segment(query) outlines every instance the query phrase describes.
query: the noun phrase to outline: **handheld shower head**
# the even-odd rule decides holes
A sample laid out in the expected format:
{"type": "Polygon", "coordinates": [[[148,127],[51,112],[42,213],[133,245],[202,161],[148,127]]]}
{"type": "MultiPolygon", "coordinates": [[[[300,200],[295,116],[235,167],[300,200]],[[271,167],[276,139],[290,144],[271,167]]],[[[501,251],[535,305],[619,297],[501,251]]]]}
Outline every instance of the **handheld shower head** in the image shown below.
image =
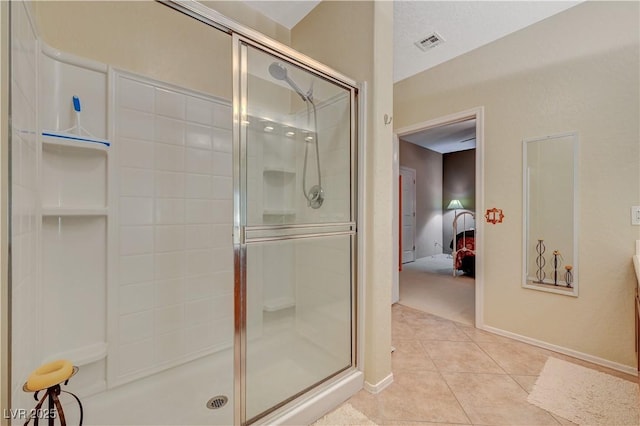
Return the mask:
{"type": "Polygon", "coordinates": [[[282,64],[278,62],[273,62],[269,67],[269,72],[274,79],[284,81],[301,97],[304,102],[310,100],[309,98],[292,79],[290,79],[288,75],[287,68],[282,64]]]}
{"type": "Polygon", "coordinates": [[[288,78],[287,74],[287,70],[282,64],[277,62],[273,62],[269,67],[269,72],[271,76],[277,80],[285,80],[288,78]]]}
{"type": "Polygon", "coordinates": [[[270,64],[268,69],[270,74],[275,80],[284,81],[301,97],[307,108],[307,120],[309,120],[309,116],[312,108],[313,113],[315,134],[315,141],[316,161],[318,177],[318,184],[313,186],[308,192],[306,189],[307,162],[308,157],[309,145],[305,143],[304,166],[302,181],[302,188],[304,195],[308,202],[310,208],[317,209],[322,206],[324,199],[324,191],[321,185],[320,156],[318,143],[317,122],[317,112],[313,97],[313,81],[309,90],[306,95],[300,88],[288,75],[287,69],[281,62],[274,62],[270,64]]]}

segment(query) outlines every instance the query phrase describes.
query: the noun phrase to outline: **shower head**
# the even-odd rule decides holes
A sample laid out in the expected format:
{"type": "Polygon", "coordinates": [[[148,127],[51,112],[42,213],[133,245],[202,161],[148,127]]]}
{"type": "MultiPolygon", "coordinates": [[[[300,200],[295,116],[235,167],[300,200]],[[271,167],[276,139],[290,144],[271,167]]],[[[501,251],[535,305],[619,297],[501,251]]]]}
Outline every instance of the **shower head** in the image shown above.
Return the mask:
{"type": "Polygon", "coordinates": [[[284,81],[289,84],[289,85],[302,99],[304,101],[310,100],[309,98],[300,88],[294,81],[290,79],[287,72],[287,68],[282,64],[278,62],[273,62],[269,67],[269,72],[274,79],[284,81]]]}
{"type": "Polygon", "coordinates": [[[271,76],[277,80],[284,80],[288,78],[287,71],[287,70],[282,64],[277,62],[273,62],[269,67],[269,72],[271,76]]]}

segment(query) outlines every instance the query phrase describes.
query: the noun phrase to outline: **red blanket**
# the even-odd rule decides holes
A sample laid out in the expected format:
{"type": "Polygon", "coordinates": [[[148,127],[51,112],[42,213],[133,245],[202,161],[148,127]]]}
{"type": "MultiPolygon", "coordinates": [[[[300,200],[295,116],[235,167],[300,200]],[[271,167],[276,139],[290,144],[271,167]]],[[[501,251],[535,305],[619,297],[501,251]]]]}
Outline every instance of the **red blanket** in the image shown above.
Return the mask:
{"type": "Polygon", "coordinates": [[[475,256],[475,241],[473,237],[464,237],[456,240],[456,250],[457,250],[455,262],[455,269],[461,269],[463,259],[468,256],[475,256]]]}

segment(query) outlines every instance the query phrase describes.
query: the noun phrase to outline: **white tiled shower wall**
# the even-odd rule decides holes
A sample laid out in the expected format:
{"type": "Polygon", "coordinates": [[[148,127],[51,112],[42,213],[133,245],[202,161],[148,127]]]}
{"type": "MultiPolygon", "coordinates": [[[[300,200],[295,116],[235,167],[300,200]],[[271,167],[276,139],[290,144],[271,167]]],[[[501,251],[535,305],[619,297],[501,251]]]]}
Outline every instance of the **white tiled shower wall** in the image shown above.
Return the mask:
{"type": "Polygon", "coordinates": [[[27,10],[28,5],[21,2],[13,2],[11,9],[12,37],[11,53],[12,59],[11,81],[12,99],[12,130],[11,139],[12,161],[11,192],[11,211],[12,231],[11,242],[12,308],[13,313],[12,330],[12,386],[13,407],[30,407],[32,403],[32,396],[22,391],[22,386],[35,365],[39,363],[41,354],[38,345],[38,312],[32,308],[38,296],[37,277],[39,214],[37,118],[37,66],[39,47],[34,28],[27,10]]]}
{"type": "Polygon", "coordinates": [[[119,236],[118,256],[119,262],[117,313],[117,344],[112,347],[109,354],[116,367],[112,372],[113,383],[122,383],[232,345],[233,322],[232,179],[231,105],[226,102],[134,76],[117,74],[115,85],[115,139],[119,152],[119,236]]]}

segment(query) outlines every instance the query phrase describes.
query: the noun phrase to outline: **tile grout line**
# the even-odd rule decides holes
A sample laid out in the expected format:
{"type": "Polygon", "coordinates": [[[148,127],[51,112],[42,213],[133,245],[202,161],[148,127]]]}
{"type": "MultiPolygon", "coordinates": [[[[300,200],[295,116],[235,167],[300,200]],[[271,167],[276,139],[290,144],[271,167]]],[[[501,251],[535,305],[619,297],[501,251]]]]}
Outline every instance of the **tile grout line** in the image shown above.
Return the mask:
{"type": "MultiPolygon", "coordinates": [[[[464,342],[471,342],[492,361],[496,364],[503,373],[499,373],[455,372],[450,372],[453,374],[483,374],[497,376],[506,376],[528,395],[527,389],[514,378],[514,374],[509,373],[504,367],[472,338],[470,334],[464,330],[470,326],[463,324],[459,324],[453,320],[443,319],[444,323],[453,323],[456,330],[461,332],[469,339],[464,342]]],[[[439,377],[442,379],[469,421],[469,424],[473,424],[467,412],[455,393],[444,376],[442,372],[425,347],[425,343],[442,341],[455,342],[459,342],[459,340],[420,339],[416,338],[414,332],[414,336],[410,339],[399,339],[404,340],[417,342],[423,353],[433,364],[439,377]]],[[[410,312],[413,311],[424,313],[430,316],[433,315],[413,308],[403,306],[400,310],[400,320],[406,320],[403,310],[406,309],[410,312]]],[[[543,410],[553,419],[554,424],[560,425],[563,423],[547,410],[543,410]]],[[[486,342],[492,343],[508,345],[508,342],[486,342]]],[[[529,376],[533,377],[535,375],[529,374],[523,374],[523,376],[529,376]]],[[[383,419],[389,421],[393,422],[393,419],[383,419]]],[[[526,401],[528,405],[533,405],[526,401]]]]}
{"type": "MultiPolygon", "coordinates": [[[[472,340],[474,344],[494,362],[505,374],[507,376],[528,395],[531,394],[523,386],[514,378],[512,374],[506,371],[498,361],[491,356],[486,350],[476,343],[477,342],[470,337],[464,330],[460,330],[464,333],[472,340]]],[[[560,421],[550,412],[546,410],[543,410],[548,413],[553,420],[559,425],[561,425],[560,421]]],[[[534,405],[527,401],[526,400],[527,404],[534,405]]],[[[539,378],[539,374],[535,376],[539,378]]],[[[499,341],[495,343],[500,343],[499,341]]],[[[549,358],[547,355],[547,359],[549,358]]]]}
{"type": "MultiPolygon", "coordinates": [[[[439,377],[441,378],[449,390],[467,419],[468,421],[467,425],[474,425],[469,415],[465,409],[463,405],[456,394],[450,386],[448,382],[442,373],[440,369],[434,360],[428,352],[424,346],[422,340],[417,340],[420,346],[425,354],[430,360],[433,364],[439,377]]],[[[468,337],[464,331],[459,330],[468,337]]],[[[458,329],[457,324],[456,326],[454,322],[454,326],[458,329]]]]}

